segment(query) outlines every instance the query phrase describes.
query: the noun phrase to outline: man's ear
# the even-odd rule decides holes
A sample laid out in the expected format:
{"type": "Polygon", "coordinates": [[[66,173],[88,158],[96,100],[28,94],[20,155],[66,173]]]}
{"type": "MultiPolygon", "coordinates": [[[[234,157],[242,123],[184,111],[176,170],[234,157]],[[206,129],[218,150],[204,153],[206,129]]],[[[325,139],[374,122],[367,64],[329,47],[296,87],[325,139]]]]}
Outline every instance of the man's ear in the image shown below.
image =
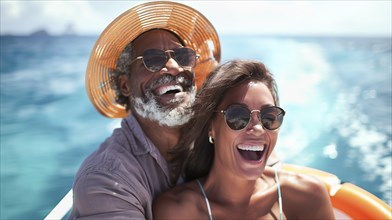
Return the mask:
{"type": "Polygon", "coordinates": [[[128,77],[124,74],[118,77],[119,83],[119,89],[122,95],[127,96],[127,97],[131,95],[131,91],[129,83],[129,81],[128,77]]]}

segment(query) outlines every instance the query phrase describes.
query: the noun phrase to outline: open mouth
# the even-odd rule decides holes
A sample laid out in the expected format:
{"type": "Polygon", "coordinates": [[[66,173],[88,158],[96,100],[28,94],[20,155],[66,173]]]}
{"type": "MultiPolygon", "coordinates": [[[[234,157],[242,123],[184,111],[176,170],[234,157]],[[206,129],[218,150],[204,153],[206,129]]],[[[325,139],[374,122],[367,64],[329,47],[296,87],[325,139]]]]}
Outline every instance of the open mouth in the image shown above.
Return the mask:
{"type": "Polygon", "coordinates": [[[179,93],[179,92],[183,92],[183,87],[179,85],[167,85],[169,86],[164,86],[160,87],[156,90],[156,94],[160,96],[163,95],[167,95],[179,93]]]}
{"type": "Polygon", "coordinates": [[[183,103],[186,98],[186,94],[184,87],[180,85],[176,84],[172,84],[170,85],[166,85],[160,86],[154,89],[153,92],[154,93],[156,97],[156,101],[163,105],[176,105],[180,103],[183,103]]]}
{"type": "Polygon", "coordinates": [[[256,145],[239,145],[237,148],[240,154],[245,160],[252,161],[259,161],[262,159],[264,152],[264,146],[256,145]]]}
{"type": "Polygon", "coordinates": [[[177,106],[181,104],[188,104],[188,103],[194,94],[192,81],[187,79],[183,75],[174,76],[167,74],[152,82],[146,90],[150,92],[155,101],[162,107],[172,107],[177,106]]]}

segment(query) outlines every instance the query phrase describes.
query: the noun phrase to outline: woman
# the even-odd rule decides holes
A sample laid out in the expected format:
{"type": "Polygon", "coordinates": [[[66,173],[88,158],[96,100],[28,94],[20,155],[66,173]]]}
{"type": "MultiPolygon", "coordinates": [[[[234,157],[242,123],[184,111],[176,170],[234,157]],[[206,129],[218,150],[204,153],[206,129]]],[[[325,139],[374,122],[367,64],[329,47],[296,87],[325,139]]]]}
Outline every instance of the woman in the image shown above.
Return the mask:
{"type": "Polygon", "coordinates": [[[276,84],[271,73],[260,62],[234,60],[223,64],[210,74],[199,91],[193,108],[194,114],[180,143],[174,153],[173,167],[185,174],[185,180],[189,182],[178,186],[160,195],[154,203],[154,219],[333,219],[334,215],[328,195],[323,184],[312,177],[281,171],[277,171],[265,165],[273,150],[277,140],[279,128],[282,123],[285,111],[279,107],[279,101],[276,84]],[[186,158],[184,162],[181,158],[186,158]]]}

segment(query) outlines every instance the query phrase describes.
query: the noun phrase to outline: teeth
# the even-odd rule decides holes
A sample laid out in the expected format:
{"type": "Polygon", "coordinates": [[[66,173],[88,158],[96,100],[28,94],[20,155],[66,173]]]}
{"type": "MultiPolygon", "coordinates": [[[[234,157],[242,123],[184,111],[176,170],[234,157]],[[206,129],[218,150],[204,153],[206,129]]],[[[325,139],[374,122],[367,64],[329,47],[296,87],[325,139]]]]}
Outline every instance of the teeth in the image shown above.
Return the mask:
{"type": "Polygon", "coordinates": [[[166,93],[171,90],[179,90],[181,93],[183,90],[183,88],[179,85],[169,85],[171,86],[166,86],[159,88],[158,93],[158,95],[162,95],[166,93]]]}
{"type": "Polygon", "coordinates": [[[242,150],[251,151],[262,151],[264,150],[264,146],[259,146],[243,145],[239,145],[238,148],[242,150]]]}

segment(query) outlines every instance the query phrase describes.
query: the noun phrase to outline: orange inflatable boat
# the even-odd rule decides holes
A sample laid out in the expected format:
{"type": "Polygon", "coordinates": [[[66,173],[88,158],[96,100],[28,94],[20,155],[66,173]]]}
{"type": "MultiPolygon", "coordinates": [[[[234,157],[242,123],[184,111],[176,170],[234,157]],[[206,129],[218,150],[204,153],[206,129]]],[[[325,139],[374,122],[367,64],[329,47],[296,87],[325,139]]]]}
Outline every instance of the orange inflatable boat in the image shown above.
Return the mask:
{"type": "Polygon", "coordinates": [[[327,172],[307,167],[288,164],[283,164],[282,166],[284,170],[299,173],[311,175],[315,176],[322,180],[328,189],[331,201],[334,208],[336,219],[356,219],[360,220],[369,219],[375,219],[379,220],[386,219],[392,219],[392,208],[380,199],[367,191],[351,183],[341,183],[340,179],[336,176],[327,172]]]}

